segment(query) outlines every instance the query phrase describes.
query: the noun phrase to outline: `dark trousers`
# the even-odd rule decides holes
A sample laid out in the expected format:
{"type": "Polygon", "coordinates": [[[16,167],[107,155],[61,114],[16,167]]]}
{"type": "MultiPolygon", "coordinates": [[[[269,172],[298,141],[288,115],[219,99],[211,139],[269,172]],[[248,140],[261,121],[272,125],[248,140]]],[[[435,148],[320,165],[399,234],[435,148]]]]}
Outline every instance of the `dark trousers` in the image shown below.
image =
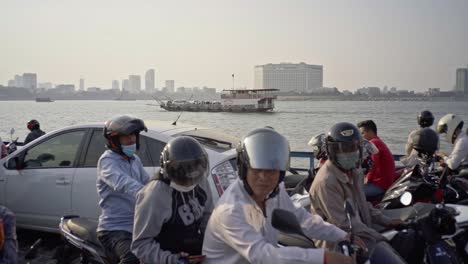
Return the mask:
{"type": "Polygon", "coordinates": [[[104,248],[104,249],[112,264],[139,264],[139,261],[136,257],[131,251],[132,234],[128,232],[124,231],[99,231],[98,234],[98,238],[104,248]]]}
{"type": "Polygon", "coordinates": [[[18,250],[16,231],[16,225],[15,216],[13,212],[4,206],[0,206],[0,218],[2,222],[1,228],[3,228],[4,234],[4,243],[3,247],[0,251],[0,263],[5,264],[14,264],[18,263],[18,250]]]}

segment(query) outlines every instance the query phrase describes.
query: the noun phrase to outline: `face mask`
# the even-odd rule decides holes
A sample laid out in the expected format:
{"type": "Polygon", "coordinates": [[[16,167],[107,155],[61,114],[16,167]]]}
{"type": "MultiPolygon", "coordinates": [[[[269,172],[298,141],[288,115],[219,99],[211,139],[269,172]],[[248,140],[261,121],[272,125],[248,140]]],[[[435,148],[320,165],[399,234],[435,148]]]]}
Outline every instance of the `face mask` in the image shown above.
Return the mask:
{"type": "Polygon", "coordinates": [[[357,152],[343,153],[337,153],[336,157],[337,161],[337,162],[340,166],[342,168],[346,170],[352,169],[356,168],[357,163],[359,160],[359,151],[355,151],[357,152]]]}
{"type": "Polygon", "coordinates": [[[126,156],[130,157],[134,156],[133,155],[136,151],[136,144],[131,144],[133,145],[123,145],[121,146],[122,150],[122,151],[126,156]]]}
{"type": "Polygon", "coordinates": [[[195,185],[187,186],[180,185],[176,183],[173,181],[170,182],[170,187],[171,187],[176,190],[180,192],[188,192],[192,190],[196,187],[196,183],[195,185]]]}

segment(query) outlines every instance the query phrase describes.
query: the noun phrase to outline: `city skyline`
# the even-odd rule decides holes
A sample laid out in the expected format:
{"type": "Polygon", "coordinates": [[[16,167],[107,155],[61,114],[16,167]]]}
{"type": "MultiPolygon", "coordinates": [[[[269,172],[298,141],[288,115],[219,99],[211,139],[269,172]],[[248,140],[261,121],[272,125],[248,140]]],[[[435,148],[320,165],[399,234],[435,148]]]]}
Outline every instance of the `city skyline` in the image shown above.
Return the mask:
{"type": "Polygon", "coordinates": [[[164,80],[176,80],[179,86],[206,86],[228,89],[232,87],[231,73],[236,75],[236,87],[254,87],[254,65],[285,62],[323,65],[323,86],[337,87],[341,90],[354,90],[363,86],[393,86],[420,91],[433,87],[450,90],[455,86],[455,70],[468,65],[468,34],[464,26],[468,24],[468,1],[437,1],[433,0],[395,1],[296,1],[292,2],[274,1],[206,1],[202,3],[189,1],[82,1],[78,2],[49,0],[33,2],[20,0],[4,2],[1,7],[6,11],[0,18],[0,33],[4,40],[0,44],[0,83],[5,84],[17,73],[37,72],[38,82],[71,83],[77,84],[81,75],[92,86],[109,88],[112,80],[119,80],[133,73],[143,76],[147,69],[156,69],[156,87],[164,87],[164,80]]]}

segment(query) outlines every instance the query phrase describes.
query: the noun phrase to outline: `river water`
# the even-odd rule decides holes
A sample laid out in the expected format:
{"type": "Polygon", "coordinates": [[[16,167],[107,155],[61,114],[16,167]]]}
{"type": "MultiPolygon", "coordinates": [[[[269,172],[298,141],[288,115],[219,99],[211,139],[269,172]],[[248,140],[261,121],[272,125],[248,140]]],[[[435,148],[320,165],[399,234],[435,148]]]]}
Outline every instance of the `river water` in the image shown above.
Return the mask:
{"type": "MultiPolygon", "coordinates": [[[[322,132],[326,132],[334,123],[344,121],[355,123],[367,119],[373,119],[378,127],[378,133],[394,154],[400,154],[404,152],[404,148],[409,132],[417,127],[416,116],[421,111],[427,109],[433,112],[437,120],[447,113],[453,113],[460,116],[464,121],[468,123],[468,102],[432,102],[358,101],[277,101],[275,111],[271,113],[204,113],[184,112],[178,122],[192,124],[203,127],[214,128],[239,137],[251,129],[266,126],[271,126],[288,138],[292,149],[305,151],[310,150],[306,143],[312,136],[322,132]]],[[[9,139],[9,131],[12,127],[16,129],[16,134],[22,142],[27,134],[26,123],[31,119],[37,119],[41,124],[41,128],[47,132],[70,125],[94,122],[103,122],[110,117],[117,114],[131,114],[146,120],[161,120],[174,121],[180,113],[166,111],[158,107],[154,101],[80,101],[57,101],[50,103],[39,103],[32,101],[0,101],[0,136],[5,140],[9,139]]],[[[451,150],[450,146],[441,139],[441,148],[446,151],[451,150]]]]}

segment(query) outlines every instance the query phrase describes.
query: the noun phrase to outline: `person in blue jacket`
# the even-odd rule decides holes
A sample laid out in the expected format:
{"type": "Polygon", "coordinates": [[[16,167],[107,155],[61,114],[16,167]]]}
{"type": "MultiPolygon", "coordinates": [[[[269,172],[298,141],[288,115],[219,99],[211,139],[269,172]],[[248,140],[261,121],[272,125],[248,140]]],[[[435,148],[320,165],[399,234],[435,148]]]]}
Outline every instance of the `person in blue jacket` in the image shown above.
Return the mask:
{"type": "Polygon", "coordinates": [[[150,179],[150,177],[144,169],[140,158],[135,154],[139,145],[139,135],[141,131],[148,131],[142,120],[132,116],[122,115],[113,118],[105,122],[104,132],[104,136],[107,140],[107,150],[103,153],[98,162],[97,190],[101,209],[97,231],[99,240],[103,246],[106,253],[113,263],[133,263],[138,264],[139,260],[135,256],[130,249],[132,237],[134,213],[137,194],[150,179]]]}

